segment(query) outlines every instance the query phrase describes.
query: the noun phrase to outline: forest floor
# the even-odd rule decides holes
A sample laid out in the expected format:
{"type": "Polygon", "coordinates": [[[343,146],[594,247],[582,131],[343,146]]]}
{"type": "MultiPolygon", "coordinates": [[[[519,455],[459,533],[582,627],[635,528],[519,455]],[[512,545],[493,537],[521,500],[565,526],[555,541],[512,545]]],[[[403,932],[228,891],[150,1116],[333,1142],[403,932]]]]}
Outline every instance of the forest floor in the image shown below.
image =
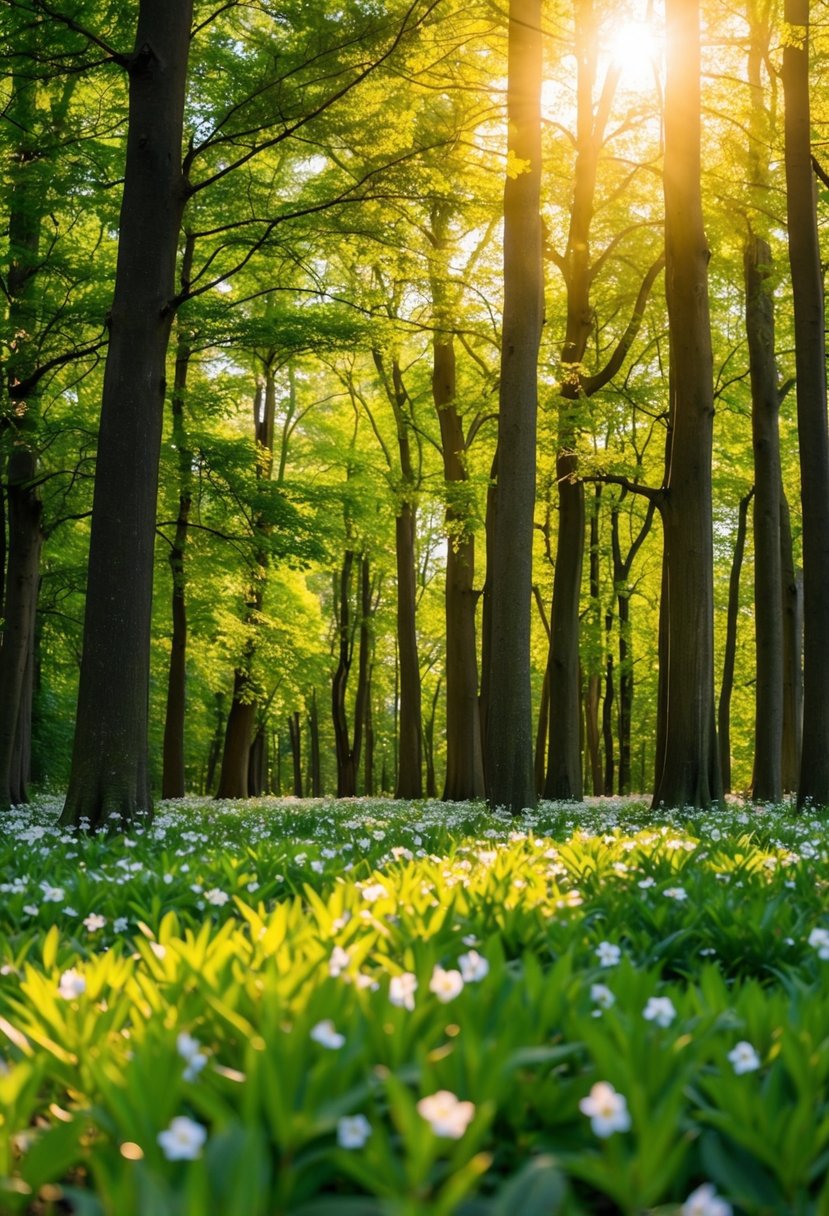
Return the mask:
{"type": "Polygon", "coordinates": [[[0,1215],[71,1212],[86,1216],[544,1216],[610,1213],[703,1216],[829,1214],[829,835],[818,815],[734,803],[710,813],[651,812],[640,799],[596,799],[577,806],[548,804],[516,820],[467,803],[268,799],[237,804],[198,799],[160,804],[153,822],[125,837],[87,837],[58,827],[59,799],[46,798],[0,818],[0,1215]]]}

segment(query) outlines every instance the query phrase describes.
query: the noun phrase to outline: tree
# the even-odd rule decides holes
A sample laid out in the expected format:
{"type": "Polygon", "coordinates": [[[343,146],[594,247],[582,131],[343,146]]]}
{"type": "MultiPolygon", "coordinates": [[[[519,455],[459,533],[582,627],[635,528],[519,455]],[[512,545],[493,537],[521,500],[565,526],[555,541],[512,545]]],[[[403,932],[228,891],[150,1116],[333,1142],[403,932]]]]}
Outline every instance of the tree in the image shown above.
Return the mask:
{"type": "Polygon", "coordinates": [[[61,821],[95,828],[127,825],[135,816],[151,813],[147,749],[148,668],[158,467],[166,376],[166,356],[174,310],[176,249],[186,194],[181,167],[182,126],[193,0],[170,6],[163,0],[140,0],[134,53],[115,56],[129,76],[129,122],[118,256],[102,402],[77,720],[69,787],[61,821]]]}
{"type": "Polygon", "coordinates": [[[708,249],[703,224],[700,181],[700,99],[699,6],[696,0],[666,0],[667,71],[665,97],[665,139],[664,184],[666,252],[666,292],[670,329],[671,385],[665,483],[658,499],[663,523],[665,572],[660,617],[664,643],[660,648],[661,749],[657,757],[654,805],[707,807],[722,795],[714,716],[713,549],[711,463],[714,408],[711,341],[707,284],[708,249]]]}
{"type": "Polygon", "coordinates": [[[497,463],[497,505],[488,575],[491,610],[489,646],[488,701],[485,724],[485,771],[488,803],[516,814],[536,804],[533,764],[532,707],[530,685],[530,630],[533,517],[535,491],[538,354],[543,316],[543,271],[540,211],[541,145],[542,6],[540,0],[509,0],[507,110],[509,141],[504,206],[504,291],[497,463]]]}
{"type": "Polygon", "coordinates": [[[829,429],[827,422],[824,303],[820,246],[818,237],[811,149],[809,79],[809,0],[786,0],[784,11],[787,33],[783,54],[783,78],[785,102],[785,155],[789,258],[793,288],[797,407],[803,527],[804,642],[803,729],[797,805],[829,806],[829,647],[829,580],[825,577],[829,564],[829,429]]]}

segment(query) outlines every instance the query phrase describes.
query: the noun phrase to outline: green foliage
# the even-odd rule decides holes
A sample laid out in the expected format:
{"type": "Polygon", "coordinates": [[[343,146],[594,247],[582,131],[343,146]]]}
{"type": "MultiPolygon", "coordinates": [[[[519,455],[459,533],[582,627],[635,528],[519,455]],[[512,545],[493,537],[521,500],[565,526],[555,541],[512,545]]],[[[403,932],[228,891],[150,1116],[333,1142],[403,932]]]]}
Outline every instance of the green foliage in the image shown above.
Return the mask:
{"type": "Polygon", "coordinates": [[[606,802],[578,812],[548,804],[518,823],[471,805],[404,805],[365,800],[343,803],[253,802],[246,811],[204,801],[163,808],[152,826],[112,840],[60,832],[51,802],[5,817],[0,845],[3,868],[0,1119],[0,1211],[24,1214],[38,1193],[45,1204],[62,1196],[90,1216],[210,1215],[373,1216],[505,1216],[516,1209],[533,1216],[585,1216],[611,1203],[623,1213],[674,1212],[692,1189],[708,1181],[744,1216],[824,1213],[829,1165],[827,929],[821,891],[829,879],[824,825],[780,811],[727,810],[711,815],[647,817],[636,803],[606,802]],[[630,1129],[599,1135],[580,1106],[600,1081],[625,1099],[630,1129]],[[162,1133],[184,1116],[204,1129],[204,1139],[175,1160],[162,1133]],[[438,1120],[422,1100],[444,1092],[467,1106],[438,1120]]]}

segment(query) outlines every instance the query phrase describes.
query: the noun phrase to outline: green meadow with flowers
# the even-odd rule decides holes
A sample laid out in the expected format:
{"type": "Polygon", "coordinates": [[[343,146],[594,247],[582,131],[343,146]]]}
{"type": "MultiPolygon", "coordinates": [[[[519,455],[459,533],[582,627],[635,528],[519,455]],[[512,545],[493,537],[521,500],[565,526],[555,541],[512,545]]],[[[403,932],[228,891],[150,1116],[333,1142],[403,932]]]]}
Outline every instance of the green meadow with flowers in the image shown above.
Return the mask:
{"type": "Polygon", "coordinates": [[[652,813],[636,801],[597,800],[580,807],[547,804],[517,820],[472,804],[264,800],[237,805],[201,800],[161,805],[153,822],[125,837],[88,837],[57,826],[58,801],[46,799],[0,819],[3,893],[0,933],[0,1211],[3,1216],[534,1216],[623,1213],[627,1216],[829,1216],[829,851],[823,818],[735,803],[714,813],[652,813]]]}

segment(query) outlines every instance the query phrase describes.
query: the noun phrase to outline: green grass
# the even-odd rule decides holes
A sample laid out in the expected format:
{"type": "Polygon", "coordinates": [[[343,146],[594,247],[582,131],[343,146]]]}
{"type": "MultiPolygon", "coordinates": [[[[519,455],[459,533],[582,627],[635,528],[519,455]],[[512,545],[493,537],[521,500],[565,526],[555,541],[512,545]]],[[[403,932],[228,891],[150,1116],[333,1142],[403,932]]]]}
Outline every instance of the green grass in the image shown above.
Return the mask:
{"type": "Polygon", "coordinates": [[[828,855],[825,824],[813,815],[735,806],[708,815],[652,814],[639,803],[603,799],[583,807],[548,805],[516,821],[470,804],[401,804],[365,799],[339,802],[260,801],[238,806],[198,800],[162,806],[152,826],[125,839],[86,838],[57,828],[54,800],[0,818],[3,908],[0,923],[0,1214],[77,1212],[85,1216],[539,1216],[613,1213],[697,1216],[829,1216],[829,972],[828,855]],[[618,1129],[591,1117],[598,1083],[607,1083],[618,1129]]]}

